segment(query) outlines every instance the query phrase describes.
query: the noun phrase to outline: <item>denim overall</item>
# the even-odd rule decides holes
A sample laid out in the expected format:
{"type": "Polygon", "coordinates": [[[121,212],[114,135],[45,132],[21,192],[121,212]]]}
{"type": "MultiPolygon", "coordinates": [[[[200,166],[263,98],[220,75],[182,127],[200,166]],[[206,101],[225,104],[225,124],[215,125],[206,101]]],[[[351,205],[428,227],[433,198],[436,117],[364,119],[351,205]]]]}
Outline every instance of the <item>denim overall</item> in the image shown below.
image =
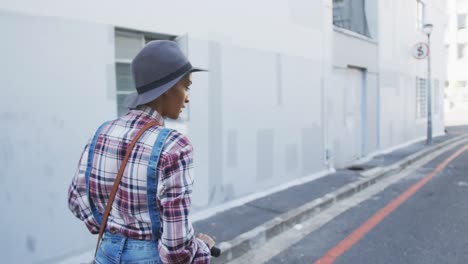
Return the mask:
{"type": "MultiPolygon", "coordinates": [[[[114,234],[108,231],[105,231],[95,258],[95,263],[100,264],[158,264],[162,263],[159,256],[158,249],[158,240],[160,236],[159,232],[160,224],[159,213],[157,209],[156,200],[158,181],[156,175],[156,170],[160,155],[166,139],[171,131],[170,129],[163,129],[159,134],[153,147],[147,171],[147,200],[151,223],[153,240],[138,240],[127,238],[118,233],[114,234]]],[[[99,135],[102,129],[106,124],[105,122],[96,132],[92,141],[90,144],[89,149],[86,174],[85,173],[88,198],[92,213],[99,225],[101,225],[102,219],[102,214],[96,210],[94,204],[90,198],[89,191],[89,180],[94,153],[95,146],[99,135]]]]}

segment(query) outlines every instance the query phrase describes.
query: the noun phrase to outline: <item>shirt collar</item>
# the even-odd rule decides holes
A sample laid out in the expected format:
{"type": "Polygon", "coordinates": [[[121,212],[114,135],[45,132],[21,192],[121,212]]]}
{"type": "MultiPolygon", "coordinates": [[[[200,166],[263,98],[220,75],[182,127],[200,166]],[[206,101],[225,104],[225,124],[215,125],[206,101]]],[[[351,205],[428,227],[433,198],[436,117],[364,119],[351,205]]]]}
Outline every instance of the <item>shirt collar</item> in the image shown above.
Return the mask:
{"type": "Polygon", "coordinates": [[[135,112],[141,115],[144,115],[156,120],[161,126],[165,126],[165,124],[163,116],[155,110],[150,107],[145,105],[142,105],[130,111],[135,112]]]}

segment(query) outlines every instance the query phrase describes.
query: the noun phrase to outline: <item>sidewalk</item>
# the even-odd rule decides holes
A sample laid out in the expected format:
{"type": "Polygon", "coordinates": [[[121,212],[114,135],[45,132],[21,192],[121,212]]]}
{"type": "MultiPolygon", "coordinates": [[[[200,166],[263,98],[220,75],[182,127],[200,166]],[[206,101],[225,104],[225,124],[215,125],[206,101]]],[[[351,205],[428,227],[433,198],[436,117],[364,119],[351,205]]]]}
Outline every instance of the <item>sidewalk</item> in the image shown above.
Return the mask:
{"type": "Polygon", "coordinates": [[[346,198],[378,181],[386,176],[400,171],[413,162],[423,157],[428,153],[446,146],[460,142],[468,138],[468,129],[448,129],[448,134],[435,138],[433,146],[429,147],[425,145],[423,141],[418,142],[386,154],[379,155],[368,161],[355,166],[357,170],[341,169],[333,173],[320,178],[267,196],[227,210],[211,217],[194,223],[195,231],[212,235],[223,253],[218,259],[213,259],[213,263],[224,263],[237,257],[262,244],[271,237],[276,235],[326,208],[338,201],[346,198]]]}

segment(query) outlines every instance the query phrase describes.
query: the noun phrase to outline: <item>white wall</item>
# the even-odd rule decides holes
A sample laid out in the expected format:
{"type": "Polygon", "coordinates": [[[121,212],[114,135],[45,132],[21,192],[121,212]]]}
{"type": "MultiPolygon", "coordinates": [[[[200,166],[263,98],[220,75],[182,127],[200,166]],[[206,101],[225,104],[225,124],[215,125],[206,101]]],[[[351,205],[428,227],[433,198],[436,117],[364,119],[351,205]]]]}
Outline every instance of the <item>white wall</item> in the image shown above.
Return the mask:
{"type": "MultiPolygon", "coordinates": [[[[322,111],[323,91],[325,87],[325,76],[329,76],[328,70],[330,49],[328,33],[321,33],[325,39],[318,39],[306,56],[302,56],[263,49],[242,47],[226,41],[200,39],[189,33],[187,37],[189,59],[199,67],[209,69],[208,73],[194,74],[194,87],[191,91],[191,102],[189,132],[196,151],[196,173],[197,181],[194,192],[194,205],[196,209],[215,205],[284,183],[290,180],[318,172],[325,169],[323,119],[322,111]]],[[[322,16],[331,16],[329,5],[322,16]]],[[[324,32],[332,27],[324,23],[324,32]]]]}
{"type": "MultiPolygon", "coordinates": [[[[426,119],[416,119],[416,77],[427,78],[427,60],[419,61],[411,57],[411,49],[418,42],[426,42],[426,37],[416,27],[416,1],[399,0],[397,1],[381,1],[366,5],[366,10],[370,31],[374,33],[368,38],[335,26],[333,36],[333,76],[334,82],[327,97],[327,126],[335,128],[338,132],[329,131],[329,143],[335,165],[345,166],[354,160],[370,153],[426,136],[426,119]],[[349,90],[360,81],[354,77],[357,68],[364,71],[365,75],[361,91],[355,91],[362,94],[361,102],[365,102],[365,107],[355,106],[351,111],[346,104],[349,100],[349,90]],[[350,137],[342,131],[359,131],[357,137],[364,144],[360,150],[346,140],[350,137]]],[[[445,79],[446,51],[443,45],[443,35],[446,21],[444,1],[434,0],[426,2],[428,20],[435,25],[432,37],[432,79],[439,80],[439,89],[432,87],[433,103],[433,135],[443,134],[443,114],[442,110],[443,86],[445,79]]]]}
{"type": "MultiPolygon", "coordinates": [[[[386,148],[426,136],[426,119],[416,120],[416,87],[416,77],[427,78],[427,61],[412,59],[411,49],[418,42],[426,42],[426,36],[416,28],[416,1],[397,0],[395,1],[381,1],[379,8],[380,19],[379,38],[380,98],[381,105],[380,114],[380,142],[382,148],[386,148]]],[[[431,36],[432,46],[432,79],[438,79],[442,90],[446,75],[445,71],[446,63],[445,49],[443,45],[443,34],[445,27],[445,7],[442,1],[426,1],[428,22],[434,23],[434,31],[431,36]]],[[[433,114],[433,134],[435,135],[443,133],[443,113],[433,114]]],[[[442,101],[440,97],[434,98],[433,105],[437,102],[442,110],[442,101]]],[[[434,95],[434,88],[432,94],[434,95]]]]}
{"type": "Polygon", "coordinates": [[[66,193],[78,161],[79,156],[88,138],[97,125],[116,114],[113,63],[114,52],[113,29],[106,25],[32,16],[26,16],[0,11],[0,30],[2,34],[0,45],[0,85],[2,92],[0,99],[0,122],[2,131],[0,135],[0,191],[3,196],[0,200],[0,208],[2,212],[0,245],[4,248],[1,259],[5,263],[29,263],[49,257],[59,256],[84,247],[88,248],[93,242],[87,234],[82,223],[75,219],[68,210],[66,193]]]}
{"type": "Polygon", "coordinates": [[[182,35],[188,32],[193,36],[203,39],[226,41],[236,46],[254,48],[262,50],[269,50],[310,57],[318,57],[316,36],[322,31],[323,5],[329,5],[330,0],[313,1],[303,0],[295,0],[219,1],[214,0],[184,1],[144,0],[136,2],[121,0],[104,0],[100,1],[84,0],[79,2],[67,0],[63,1],[53,0],[34,1],[30,0],[4,0],[0,5],[0,9],[8,10],[30,14],[76,19],[144,31],[182,35]]]}
{"type": "MultiPolygon", "coordinates": [[[[455,93],[460,92],[456,90],[458,89],[453,89],[456,83],[454,82],[459,81],[468,80],[468,55],[464,55],[466,56],[464,60],[460,60],[458,57],[458,44],[468,43],[468,29],[458,30],[458,20],[457,15],[461,13],[468,14],[468,1],[463,1],[451,0],[447,1],[448,11],[448,25],[446,31],[446,37],[445,42],[449,45],[448,56],[448,66],[447,70],[448,78],[450,82],[450,92],[455,93]]],[[[464,52],[468,52],[468,48],[467,50],[464,52]]]]}

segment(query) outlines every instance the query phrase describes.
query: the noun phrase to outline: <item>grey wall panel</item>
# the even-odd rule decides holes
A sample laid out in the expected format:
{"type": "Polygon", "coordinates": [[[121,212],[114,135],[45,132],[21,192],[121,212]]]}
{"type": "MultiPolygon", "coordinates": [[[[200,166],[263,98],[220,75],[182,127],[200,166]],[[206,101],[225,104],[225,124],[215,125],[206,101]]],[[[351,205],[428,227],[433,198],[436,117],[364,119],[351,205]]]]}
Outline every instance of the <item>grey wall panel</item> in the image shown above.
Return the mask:
{"type": "Polygon", "coordinates": [[[283,104],[283,84],[282,77],[283,79],[282,67],[282,63],[281,54],[276,54],[276,74],[275,72],[276,78],[276,82],[277,92],[276,90],[277,96],[277,105],[280,106],[283,104]]]}
{"type": "MultiPolygon", "coordinates": [[[[277,122],[275,116],[270,113],[277,105],[277,100],[276,53],[222,44],[222,62],[223,93],[222,97],[223,139],[222,144],[227,147],[222,152],[230,156],[233,135],[229,136],[230,131],[237,131],[236,136],[237,166],[224,166],[222,185],[234,185],[235,197],[238,197],[255,192],[273,184],[275,170],[272,169],[274,164],[268,164],[273,158],[264,159],[260,157],[264,147],[268,148],[267,142],[259,142],[257,132],[267,130],[272,131],[277,122]]],[[[275,144],[271,138],[270,143],[275,144]]],[[[275,155],[274,152],[267,155],[275,155]]],[[[224,161],[225,164],[232,161],[224,161]]]]}
{"type": "Polygon", "coordinates": [[[302,128],[301,139],[302,168],[302,174],[305,175],[312,174],[322,168],[324,163],[324,151],[322,137],[322,127],[316,125],[309,128],[302,128]]]}
{"type": "MultiPolygon", "coordinates": [[[[380,131],[381,145],[384,149],[385,148],[395,145],[394,130],[393,132],[395,119],[398,115],[397,113],[404,105],[398,106],[393,102],[396,98],[396,88],[399,84],[398,74],[389,72],[385,72],[380,74],[380,97],[379,99],[381,103],[381,127],[380,131]]],[[[404,103],[401,97],[399,103],[404,103]]]]}
{"type": "Polygon", "coordinates": [[[237,131],[233,129],[232,129],[227,132],[227,150],[226,163],[228,167],[236,167],[238,164],[238,150],[237,135],[237,131]]]}
{"type": "Polygon", "coordinates": [[[364,154],[368,154],[377,151],[378,145],[378,128],[379,122],[378,109],[379,105],[378,94],[378,75],[373,73],[367,73],[366,96],[366,129],[365,138],[366,142],[365,147],[364,154]]]}
{"type": "Polygon", "coordinates": [[[327,94],[327,121],[329,141],[331,142],[331,148],[330,155],[334,166],[341,166],[344,162],[341,157],[343,155],[343,151],[341,147],[341,132],[344,131],[344,96],[342,87],[344,84],[346,76],[344,70],[334,68],[333,73],[332,84],[327,94]]]}
{"type": "Polygon", "coordinates": [[[267,180],[272,179],[274,175],[273,169],[275,160],[274,159],[275,148],[274,145],[274,131],[271,129],[262,129],[257,132],[257,150],[256,155],[257,165],[256,178],[259,182],[267,180]]]}
{"type": "Polygon", "coordinates": [[[209,162],[209,191],[210,195],[209,199],[209,203],[214,204],[224,201],[224,195],[222,186],[223,178],[223,118],[222,107],[223,101],[222,92],[223,88],[222,73],[223,69],[222,64],[222,56],[220,44],[213,42],[209,43],[209,67],[210,71],[208,92],[209,96],[208,107],[208,135],[209,141],[207,142],[209,150],[209,154],[208,158],[209,162]]]}
{"type": "Polygon", "coordinates": [[[298,148],[297,144],[288,144],[286,145],[285,154],[285,173],[290,172],[298,169],[299,163],[299,157],[298,148]]]}

